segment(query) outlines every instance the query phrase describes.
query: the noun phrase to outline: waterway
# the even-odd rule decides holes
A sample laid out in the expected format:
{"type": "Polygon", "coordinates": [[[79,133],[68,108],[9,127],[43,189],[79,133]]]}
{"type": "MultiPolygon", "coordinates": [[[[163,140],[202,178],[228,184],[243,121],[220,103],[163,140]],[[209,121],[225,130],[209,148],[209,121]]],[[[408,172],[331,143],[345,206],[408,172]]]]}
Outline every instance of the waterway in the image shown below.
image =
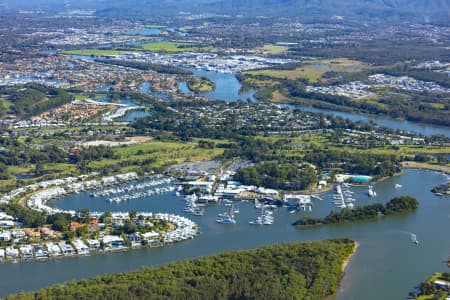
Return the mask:
{"type": "MultiPolygon", "coordinates": [[[[401,120],[397,120],[390,118],[370,115],[345,112],[302,106],[289,105],[287,106],[298,108],[302,110],[314,112],[321,112],[327,115],[334,115],[354,121],[360,121],[366,123],[373,123],[385,127],[407,131],[417,132],[426,136],[437,135],[443,135],[450,138],[450,128],[445,126],[430,125],[401,120]]],[[[240,99],[245,100],[249,99],[256,102],[254,95],[255,91],[250,91],[240,94],[241,85],[234,73],[222,73],[204,70],[200,70],[193,68],[187,68],[196,75],[206,77],[216,84],[216,89],[211,92],[200,94],[211,99],[232,102],[240,99]]],[[[156,94],[149,89],[147,85],[143,85],[140,91],[152,94],[159,98],[167,100],[169,99],[168,95],[162,94],[156,94]]],[[[179,87],[182,93],[192,93],[187,87],[186,82],[180,82],[179,87]]],[[[93,60],[92,57],[81,56],[73,55],[74,58],[85,60],[93,60]]]]}
{"type": "MultiPolygon", "coordinates": [[[[126,113],[126,115],[120,119],[124,121],[131,122],[137,120],[137,119],[149,116],[150,114],[142,108],[134,110],[132,110],[126,113]]],[[[131,107],[139,107],[139,105],[134,102],[133,101],[133,100],[121,98],[118,102],[113,102],[116,103],[127,105],[131,107]]],[[[108,97],[101,97],[94,100],[107,103],[112,102],[110,98],[108,97]]]]}
{"type": "MultiPolygon", "coordinates": [[[[446,270],[443,260],[450,254],[450,241],[447,231],[450,225],[450,198],[433,196],[429,190],[447,179],[445,175],[429,171],[406,169],[403,175],[391,178],[376,185],[377,198],[371,201],[367,195],[367,187],[351,187],[358,204],[367,204],[375,201],[383,203],[396,196],[406,194],[416,197],[420,203],[419,209],[415,212],[374,221],[343,225],[326,226],[313,228],[295,228],[290,224],[305,214],[315,217],[325,216],[334,206],[331,202],[332,192],[328,192],[323,195],[324,201],[315,200],[312,212],[304,212],[289,214],[285,208],[279,208],[274,212],[275,224],[268,226],[252,226],[247,223],[256,217],[258,212],[252,203],[237,203],[240,212],[237,216],[237,225],[222,225],[215,222],[217,214],[228,209],[222,205],[216,205],[207,208],[205,215],[201,217],[188,216],[198,223],[201,229],[201,235],[193,239],[166,247],[139,250],[121,253],[64,259],[38,263],[3,264],[0,268],[0,296],[23,290],[33,290],[63,281],[88,277],[107,273],[128,271],[144,266],[159,265],[167,262],[211,254],[233,249],[244,249],[285,242],[314,240],[341,237],[349,237],[359,242],[360,246],[348,266],[335,300],[362,299],[403,299],[413,287],[433,272],[446,270]],[[413,244],[410,239],[411,232],[416,234],[420,245],[413,244]],[[403,187],[399,189],[393,187],[400,183],[403,187]]],[[[183,215],[184,200],[172,194],[163,195],[115,204],[108,203],[103,199],[90,197],[86,194],[69,195],[51,204],[55,206],[68,209],[88,208],[94,210],[126,211],[131,209],[153,211],[161,211],[183,215]]]]}
{"type": "MultiPolygon", "coordinates": [[[[329,115],[337,116],[354,121],[360,121],[366,123],[374,123],[380,126],[407,131],[413,131],[427,136],[436,135],[443,135],[450,138],[450,127],[439,126],[417,123],[401,120],[396,120],[391,118],[337,111],[332,110],[322,109],[306,106],[286,105],[293,108],[298,108],[301,110],[313,112],[320,112],[329,115]]],[[[191,68],[190,69],[195,75],[208,78],[216,84],[216,89],[211,92],[201,94],[205,97],[216,100],[221,100],[229,102],[236,101],[240,99],[243,100],[251,99],[253,101],[257,101],[254,97],[255,91],[251,91],[241,94],[239,93],[241,86],[240,82],[236,78],[234,73],[221,73],[210,71],[191,68]]],[[[187,87],[186,81],[179,84],[180,90],[184,93],[192,93],[187,87]]]]}
{"type": "Polygon", "coordinates": [[[360,121],[366,123],[374,123],[378,125],[383,127],[387,127],[404,131],[413,131],[422,134],[426,136],[437,135],[443,135],[450,138],[450,128],[443,126],[432,125],[417,123],[404,120],[397,120],[389,118],[383,117],[373,116],[364,114],[360,114],[336,111],[332,110],[322,109],[306,106],[301,106],[289,105],[292,107],[298,108],[303,111],[318,112],[339,117],[353,121],[360,121]]]}
{"type": "MultiPolygon", "coordinates": [[[[211,71],[195,69],[196,68],[189,68],[188,70],[192,71],[195,75],[201,77],[205,77],[215,83],[216,87],[214,91],[210,92],[199,94],[210,99],[216,100],[220,100],[229,102],[233,102],[239,100],[245,100],[249,99],[253,101],[256,101],[254,97],[254,91],[249,91],[244,93],[240,93],[241,84],[237,79],[234,73],[222,73],[211,71]]],[[[186,82],[181,82],[179,85],[180,91],[186,94],[192,93],[188,88],[186,82]]]]}

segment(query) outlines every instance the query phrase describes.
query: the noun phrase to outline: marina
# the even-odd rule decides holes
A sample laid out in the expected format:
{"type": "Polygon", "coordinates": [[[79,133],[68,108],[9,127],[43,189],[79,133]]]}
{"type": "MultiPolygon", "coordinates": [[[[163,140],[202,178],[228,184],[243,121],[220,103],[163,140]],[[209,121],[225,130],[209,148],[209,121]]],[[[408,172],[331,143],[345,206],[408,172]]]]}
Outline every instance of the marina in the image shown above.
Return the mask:
{"type": "MultiPolygon", "coordinates": [[[[300,211],[290,214],[287,207],[275,209],[276,221],[270,226],[252,226],[247,223],[260,213],[252,201],[239,203],[239,222],[231,226],[216,223],[217,215],[224,212],[224,205],[212,205],[204,207],[204,215],[195,219],[202,233],[194,239],[168,247],[144,248],[138,251],[121,252],[109,255],[83,256],[65,260],[51,260],[47,262],[26,264],[3,264],[0,270],[3,279],[0,283],[1,296],[22,290],[30,290],[54,283],[76,278],[82,278],[112,272],[121,272],[138,268],[143,265],[153,265],[220,252],[227,250],[252,248],[264,245],[292,241],[300,241],[331,238],[344,236],[354,239],[360,243],[360,247],[349,264],[335,300],[356,299],[404,298],[413,286],[437,270],[446,271],[444,262],[449,255],[450,241],[442,236],[433,234],[437,228],[447,228],[450,224],[450,203],[428,192],[432,187],[446,180],[446,176],[430,171],[407,169],[403,175],[394,177],[376,184],[377,196],[375,201],[384,203],[394,197],[406,194],[417,198],[421,204],[416,213],[383,219],[377,222],[370,221],[355,225],[341,225],[299,229],[290,225],[303,216],[322,217],[328,214],[330,210],[336,209],[332,201],[334,190],[320,195],[325,201],[315,201],[312,211],[300,211]],[[410,236],[411,231],[421,238],[420,244],[413,248],[410,236]],[[43,269],[49,276],[41,277],[32,276],[43,269]],[[395,189],[395,184],[402,184],[402,189],[395,189]],[[379,264],[379,259],[383,259],[386,264],[379,264]],[[384,245],[382,249],[374,247],[380,244],[384,245]],[[379,286],[384,286],[383,290],[379,291],[379,286]],[[417,263],[411,265],[411,260],[417,263]]],[[[49,205],[56,208],[71,210],[87,207],[94,211],[102,211],[109,210],[118,212],[131,210],[144,211],[161,211],[188,217],[184,210],[183,200],[173,194],[165,194],[112,205],[101,198],[95,202],[86,191],[49,201],[49,205]]],[[[367,195],[367,186],[351,186],[359,206],[374,203],[367,195]]]]}

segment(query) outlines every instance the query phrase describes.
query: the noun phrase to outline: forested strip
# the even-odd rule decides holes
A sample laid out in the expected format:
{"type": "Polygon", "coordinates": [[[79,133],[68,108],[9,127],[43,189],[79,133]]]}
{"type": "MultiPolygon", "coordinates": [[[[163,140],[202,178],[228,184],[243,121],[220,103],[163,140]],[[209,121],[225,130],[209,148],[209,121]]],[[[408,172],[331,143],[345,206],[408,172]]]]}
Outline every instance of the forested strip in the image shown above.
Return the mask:
{"type": "Polygon", "coordinates": [[[173,263],[157,268],[148,268],[133,272],[111,275],[107,275],[85,280],[71,282],[29,293],[23,293],[19,295],[8,296],[6,299],[169,299],[323,299],[335,292],[342,273],[342,263],[352,252],[354,248],[354,242],[348,239],[336,239],[332,240],[276,245],[251,250],[237,251],[231,251],[216,255],[196,259],[173,263]]]}
{"type": "Polygon", "coordinates": [[[412,211],[418,208],[419,204],[415,198],[408,196],[401,196],[392,199],[384,205],[379,203],[363,206],[359,206],[354,209],[344,208],[338,212],[332,211],[324,218],[304,218],[295,222],[293,225],[297,226],[314,225],[320,225],[342,223],[376,219],[379,216],[398,214],[404,212],[412,211]]]}

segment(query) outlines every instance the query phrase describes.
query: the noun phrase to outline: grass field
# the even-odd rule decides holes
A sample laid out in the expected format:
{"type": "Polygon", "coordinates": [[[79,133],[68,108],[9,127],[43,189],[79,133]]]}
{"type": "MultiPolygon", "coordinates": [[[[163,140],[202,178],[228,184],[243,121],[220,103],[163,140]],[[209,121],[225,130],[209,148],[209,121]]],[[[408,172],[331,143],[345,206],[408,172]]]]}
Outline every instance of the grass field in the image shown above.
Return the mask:
{"type": "Polygon", "coordinates": [[[338,58],[336,59],[332,59],[314,60],[306,62],[305,63],[305,64],[310,65],[322,65],[327,67],[334,71],[340,72],[345,71],[357,71],[361,69],[362,68],[367,68],[370,66],[360,61],[352,60],[344,58],[338,58]]]}
{"type": "Polygon", "coordinates": [[[173,53],[178,52],[201,51],[208,51],[212,49],[211,47],[198,47],[190,43],[184,42],[171,42],[163,41],[161,42],[147,43],[139,45],[139,46],[142,50],[156,52],[171,52],[173,53]]]}
{"type": "MultiPolygon", "coordinates": [[[[161,167],[176,163],[188,161],[196,161],[209,160],[221,155],[224,150],[222,149],[206,149],[200,148],[195,144],[172,142],[165,142],[153,141],[151,142],[131,146],[114,148],[114,152],[120,157],[117,159],[106,159],[99,161],[91,162],[88,166],[96,168],[101,168],[106,166],[115,167],[123,162],[133,164],[135,168],[145,161],[151,160],[150,167],[161,167]]],[[[130,165],[130,169],[134,169],[130,165]]]]}
{"type": "Polygon", "coordinates": [[[274,78],[287,78],[293,80],[301,78],[307,79],[311,82],[317,82],[325,72],[330,71],[344,72],[348,72],[357,71],[363,68],[370,67],[362,62],[342,58],[337,59],[329,60],[316,60],[306,61],[304,65],[293,70],[281,70],[267,69],[243,72],[252,75],[263,75],[268,76],[274,78]]]}
{"type": "Polygon", "coordinates": [[[315,82],[326,72],[323,70],[315,69],[311,67],[303,66],[304,67],[299,67],[294,70],[275,70],[269,69],[250,71],[245,72],[246,74],[255,75],[263,75],[275,78],[287,78],[293,80],[301,78],[307,79],[311,82],[315,82]]]}
{"type": "MultiPolygon", "coordinates": [[[[177,163],[202,161],[215,159],[223,154],[224,149],[220,148],[216,148],[208,149],[199,147],[196,141],[188,143],[186,142],[172,142],[150,141],[144,143],[125,146],[113,147],[113,151],[117,158],[113,159],[104,159],[88,162],[88,166],[95,171],[100,171],[104,168],[108,168],[116,172],[121,173],[132,171],[142,171],[144,167],[147,170],[164,167],[177,163]]],[[[35,165],[31,164],[26,166],[9,166],[8,169],[11,175],[10,179],[4,180],[0,180],[0,190],[11,189],[19,182],[23,185],[27,185],[39,181],[44,180],[44,176],[28,179],[18,180],[13,175],[31,173],[35,171],[35,165]]],[[[76,164],[72,164],[68,163],[53,163],[43,164],[43,170],[48,174],[55,174],[57,178],[62,178],[70,176],[76,176],[81,175],[76,164]]],[[[223,141],[211,139],[201,139],[216,143],[227,143],[228,141],[223,141]]]]}
{"type": "Polygon", "coordinates": [[[269,52],[273,54],[279,54],[284,52],[289,49],[287,48],[289,47],[281,46],[280,46],[268,44],[260,48],[261,50],[269,52]]]}

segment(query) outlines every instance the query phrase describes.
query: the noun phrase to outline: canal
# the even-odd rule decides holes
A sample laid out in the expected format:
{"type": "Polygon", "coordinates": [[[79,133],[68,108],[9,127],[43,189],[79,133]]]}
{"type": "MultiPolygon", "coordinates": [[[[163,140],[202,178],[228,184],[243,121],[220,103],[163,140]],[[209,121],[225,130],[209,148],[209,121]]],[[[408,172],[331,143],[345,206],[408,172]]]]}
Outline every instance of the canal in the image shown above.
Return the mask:
{"type": "MultiPolygon", "coordinates": [[[[221,204],[208,207],[204,216],[185,215],[198,223],[201,229],[201,235],[192,240],[166,247],[139,250],[121,253],[64,259],[38,263],[6,263],[0,266],[0,296],[24,290],[33,290],[52,284],[74,279],[84,278],[107,273],[128,271],[144,266],[158,265],[173,261],[211,254],[233,249],[244,249],[291,241],[303,241],[343,237],[348,237],[360,242],[360,247],[349,264],[344,278],[335,299],[400,299],[405,297],[412,287],[435,271],[445,271],[446,267],[442,261],[450,254],[450,241],[447,230],[450,224],[450,199],[432,195],[430,188],[447,180],[447,176],[434,172],[408,169],[401,175],[386,180],[374,186],[378,196],[372,201],[367,195],[367,187],[351,187],[358,205],[376,202],[383,203],[398,195],[410,195],[419,199],[420,207],[416,212],[386,218],[375,221],[301,229],[291,226],[292,222],[305,215],[314,217],[325,216],[331,209],[336,209],[332,201],[332,191],[322,194],[323,200],[315,200],[312,211],[290,214],[284,207],[274,210],[275,221],[273,225],[261,226],[249,225],[247,222],[257,217],[258,211],[252,202],[238,202],[239,212],[236,225],[223,225],[215,222],[218,213],[228,210],[221,204]],[[410,233],[416,234],[420,244],[416,245],[411,243],[410,233]],[[401,184],[402,188],[395,188],[395,184],[401,184]]],[[[138,210],[167,212],[183,215],[184,199],[171,194],[150,197],[112,205],[101,198],[93,198],[81,193],[68,196],[50,203],[54,206],[67,209],[83,209],[121,211],[134,209],[138,210]]]]}

